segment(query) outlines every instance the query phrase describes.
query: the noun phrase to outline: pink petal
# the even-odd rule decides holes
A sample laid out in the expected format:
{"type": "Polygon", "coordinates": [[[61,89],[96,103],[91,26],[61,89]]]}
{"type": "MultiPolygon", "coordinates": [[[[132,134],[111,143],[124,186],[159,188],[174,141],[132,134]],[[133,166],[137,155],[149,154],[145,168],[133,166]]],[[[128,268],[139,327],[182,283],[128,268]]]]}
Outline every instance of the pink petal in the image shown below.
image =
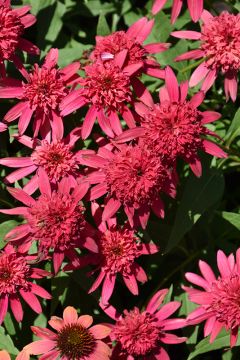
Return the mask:
{"type": "Polygon", "coordinates": [[[200,106],[204,99],[205,95],[203,91],[200,91],[194,95],[193,96],[190,101],[190,103],[194,108],[198,108],[196,107],[200,106]]]}
{"type": "Polygon", "coordinates": [[[134,268],[135,272],[135,276],[137,280],[138,281],[142,283],[145,283],[148,279],[146,274],[142,267],[137,264],[135,264],[133,268],[134,268]]]}
{"type": "Polygon", "coordinates": [[[119,319],[121,316],[113,306],[109,304],[104,304],[100,301],[99,305],[104,312],[111,318],[115,320],[119,319]]]}
{"type": "Polygon", "coordinates": [[[110,198],[105,206],[103,213],[103,214],[102,218],[104,222],[105,221],[114,216],[121,206],[121,202],[120,204],[119,200],[112,198],[110,198]]]}
{"type": "Polygon", "coordinates": [[[182,54],[182,55],[177,56],[174,60],[176,61],[180,61],[192,59],[198,59],[203,57],[204,56],[204,52],[202,50],[196,49],[195,50],[191,50],[182,54]]]}
{"type": "Polygon", "coordinates": [[[38,359],[40,360],[55,360],[59,359],[59,350],[54,350],[47,353],[48,354],[43,355],[38,359]]]}
{"type": "Polygon", "coordinates": [[[2,350],[0,352],[0,359],[3,360],[11,360],[11,358],[9,354],[6,352],[8,351],[2,350]]]}
{"type": "Polygon", "coordinates": [[[200,18],[203,11],[203,0],[187,0],[188,2],[188,6],[191,17],[194,22],[197,22],[200,18]]]}
{"type": "Polygon", "coordinates": [[[101,284],[106,274],[104,273],[106,272],[101,271],[97,278],[89,290],[88,293],[91,293],[95,291],[101,284]]]}
{"type": "Polygon", "coordinates": [[[20,201],[24,204],[28,206],[34,206],[35,204],[35,200],[29,195],[22,190],[23,189],[17,188],[13,188],[7,187],[8,192],[16,199],[20,201]]]}
{"type": "Polygon", "coordinates": [[[213,16],[210,12],[204,9],[201,15],[201,19],[205,24],[209,22],[211,19],[212,21],[213,16]]]}
{"type": "Polygon", "coordinates": [[[28,53],[29,54],[35,55],[39,55],[40,53],[40,49],[35,45],[29,41],[25,39],[21,38],[19,40],[18,47],[22,50],[28,53]]]}
{"type": "Polygon", "coordinates": [[[223,323],[221,323],[217,321],[216,321],[213,327],[209,342],[212,343],[213,343],[213,342],[224,326],[223,323]]]}
{"type": "Polygon", "coordinates": [[[18,8],[12,9],[12,12],[16,14],[16,15],[20,17],[24,15],[30,11],[31,10],[31,6],[27,5],[28,6],[23,6],[20,8],[18,8]]]}
{"type": "Polygon", "coordinates": [[[22,17],[21,18],[21,23],[25,26],[23,27],[27,28],[31,26],[36,22],[36,18],[35,16],[31,14],[28,14],[22,17]]]}
{"type": "Polygon", "coordinates": [[[186,100],[188,92],[189,82],[187,81],[185,81],[181,83],[180,86],[180,101],[183,102],[186,100]]]}
{"type": "MultiPolygon", "coordinates": [[[[119,143],[124,143],[132,140],[142,136],[143,135],[144,135],[146,130],[142,127],[134,127],[136,128],[129,129],[125,131],[120,135],[115,138],[114,141],[114,142],[119,143]]],[[[0,162],[1,164],[1,160],[0,162]]]]}
{"type": "Polygon", "coordinates": [[[107,275],[104,280],[102,290],[102,298],[101,300],[103,304],[107,304],[113,292],[115,284],[116,278],[116,276],[108,274],[107,275]]]}
{"type": "Polygon", "coordinates": [[[21,98],[23,94],[23,90],[24,91],[22,87],[12,86],[13,87],[9,87],[5,86],[7,87],[1,87],[0,90],[0,98],[21,98]]]}
{"type": "Polygon", "coordinates": [[[31,326],[31,329],[35,336],[45,339],[49,339],[53,340],[57,338],[57,334],[47,328],[44,328],[36,326],[31,326]]]}
{"type": "Polygon", "coordinates": [[[231,270],[229,266],[228,260],[226,256],[222,250],[219,250],[217,253],[217,263],[219,271],[222,277],[225,278],[231,275],[231,270]]]}
{"type": "Polygon", "coordinates": [[[37,355],[44,354],[56,347],[56,342],[51,340],[39,340],[31,343],[24,347],[24,349],[32,355],[37,355]]]}
{"type": "Polygon", "coordinates": [[[121,114],[126,123],[129,128],[134,128],[136,125],[136,123],[133,115],[130,109],[126,106],[124,106],[123,111],[122,109],[121,114]]]}
{"type": "Polygon", "coordinates": [[[94,337],[94,338],[98,339],[102,339],[107,337],[111,332],[111,328],[107,326],[99,324],[98,325],[94,325],[94,326],[90,328],[90,332],[94,337]]]}
{"type": "Polygon", "coordinates": [[[127,35],[133,39],[134,40],[142,29],[147,23],[148,21],[146,17],[143,17],[129,27],[127,31],[127,35]]]}
{"type": "Polygon", "coordinates": [[[2,296],[1,294],[0,301],[0,323],[1,325],[6,315],[8,307],[8,296],[4,294],[2,296]]]}
{"type": "Polygon", "coordinates": [[[171,33],[171,35],[177,38],[184,39],[196,40],[200,40],[202,35],[201,34],[200,32],[194,31],[175,31],[171,33]]]}
{"type": "Polygon", "coordinates": [[[108,116],[111,124],[112,129],[116,135],[120,135],[122,132],[122,126],[117,113],[112,111],[111,111],[108,116]]]}
{"type": "Polygon", "coordinates": [[[167,331],[172,330],[173,330],[185,327],[187,324],[186,320],[184,319],[175,318],[171,319],[167,319],[163,321],[162,320],[161,326],[163,326],[163,330],[167,331]]]}
{"type": "Polygon", "coordinates": [[[114,63],[118,66],[121,70],[123,66],[128,54],[128,50],[126,49],[123,50],[119,52],[119,53],[115,55],[114,63]]]}
{"type": "Polygon", "coordinates": [[[228,156],[219,146],[212,142],[207,140],[203,140],[203,147],[205,151],[211,155],[221,158],[226,158],[228,156]]]}
{"type": "Polygon", "coordinates": [[[138,217],[141,225],[143,229],[145,229],[147,225],[150,215],[150,207],[147,205],[142,206],[139,210],[138,208],[138,217]]]}
{"type": "Polygon", "coordinates": [[[225,76],[224,85],[225,92],[227,100],[229,99],[229,95],[234,103],[235,102],[237,97],[237,89],[238,85],[237,76],[235,73],[232,77],[225,76]]]}
{"type": "Polygon", "coordinates": [[[21,167],[31,166],[33,163],[31,159],[31,157],[12,157],[8,158],[4,158],[0,159],[0,164],[3,165],[10,167],[16,168],[21,167]]]}
{"type": "Polygon", "coordinates": [[[216,278],[214,273],[209,265],[205,262],[201,260],[199,262],[199,267],[201,272],[203,276],[209,283],[210,284],[215,281],[216,281],[216,278]]]}
{"type": "Polygon", "coordinates": [[[107,185],[105,184],[99,184],[90,189],[90,201],[92,201],[99,198],[100,197],[107,193],[107,185]]]}
{"type": "Polygon", "coordinates": [[[28,209],[25,207],[15,207],[17,208],[9,209],[1,209],[1,213],[5,214],[14,215],[22,215],[24,216],[28,214],[28,209]]]}
{"type": "Polygon", "coordinates": [[[153,28],[154,24],[154,19],[147,21],[145,25],[141,28],[136,37],[136,41],[141,44],[145,41],[150,34],[153,28]]]}
{"type": "MultiPolygon", "coordinates": [[[[25,167],[26,168],[21,168],[11,173],[5,178],[5,182],[10,184],[23,178],[34,172],[37,168],[36,164],[31,166],[25,167]]],[[[30,193],[29,192],[25,191],[25,187],[23,188],[24,192],[26,192],[30,195],[30,193]]]]}
{"type": "Polygon", "coordinates": [[[78,94],[77,95],[75,91],[74,94],[76,94],[76,99],[71,102],[70,102],[66,105],[64,105],[64,100],[69,99],[67,98],[71,96],[71,93],[66,97],[60,105],[60,109],[62,109],[61,113],[60,115],[64,117],[72,113],[78,109],[84,106],[87,102],[87,101],[78,94]]]}
{"type": "Polygon", "coordinates": [[[93,105],[92,108],[91,106],[87,112],[87,113],[83,122],[82,130],[81,135],[82,133],[82,138],[85,140],[90,134],[94,125],[95,119],[96,121],[97,114],[97,110],[93,105]]]}
{"type": "Polygon", "coordinates": [[[199,158],[196,157],[192,159],[191,160],[189,163],[191,169],[195,175],[195,176],[200,177],[202,176],[202,166],[200,161],[199,158]]]}
{"type": "Polygon", "coordinates": [[[63,326],[64,326],[64,322],[63,319],[60,318],[55,316],[52,316],[48,322],[50,326],[54,329],[58,331],[60,331],[63,326]]]}
{"type": "MultiPolygon", "coordinates": [[[[12,241],[16,241],[25,237],[28,236],[31,230],[28,224],[23,224],[16,227],[10,231],[9,231],[5,237],[5,240],[12,241]]],[[[0,212],[2,212],[4,213],[1,209],[0,212]]]]}
{"type": "Polygon", "coordinates": [[[178,102],[179,98],[179,90],[177,78],[172,70],[168,65],[166,68],[166,77],[165,75],[166,86],[170,99],[173,102],[178,102]]]}
{"type": "Polygon", "coordinates": [[[158,353],[155,353],[154,355],[157,360],[170,360],[170,358],[167,353],[164,349],[165,348],[160,347],[160,349],[158,349],[158,353]]]}
{"type": "Polygon", "coordinates": [[[62,77],[63,80],[66,81],[74,75],[75,75],[75,73],[79,70],[80,66],[80,62],[76,62],[72,63],[64,67],[64,68],[60,70],[62,77]]]}
{"type": "Polygon", "coordinates": [[[10,296],[9,299],[10,299],[10,303],[11,309],[15,318],[17,322],[21,322],[23,318],[23,311],[21,303],[18,297],[16,296],[10,296]]]}
{"type": "Polygon", "coordinates": [[[133,88],[138,98],[145,104],[150,107],[154,107],[154,103],[152,97],[150,93],[142,82],[137,78],[133,78],[131,81],[133,88]]]}
{"type": "Polygon", "coordinates": [[[23,134],[27,128],[29,124],[31,119],[34,112],[34,110],[33,110],[28,107],[26,107],[22,112],[21,116],[20,117],[18,125],[19,133],[20,135],[24,135],[23,134]]]}
{"type": "Polygon", "coordinates": [[[52,48],[46,56],[45,59],[44,64],[43,66],[48,69],[50,69],[56,66],[58,61],[58,49],[56,48],[52,48]]]}
{"type": "Polygon", "coordinates": [[[60,140],[63,138],[64,130],[63,125],[63,121],[61,117],[56,112],[52,110],[51,113],[50,122],[52,130],[52,136],[53,140],[60,140]]]}
{"type": "Polygon", "coordinates": [[[165,213],[164,210],[164,205],[163,201],[159,198],[157,198],[153,203],[151,207],[155,215],[160,218],[164,218],[165,213]]]}
{"type": "Polygon", "coordinates": [[[32,293],[27,291],[19,290],[22,297],[25,301],[36,313],[40,314],[42,311],[42,309],[39,301],[36,296],[32,293]]]}
{"type": "Polygon", "coordinates": [[[137,72],[143,67],[143,63],[142,62],[138,62],[140,63],[131,64],[127,66],[124,68],[124,72],[127,76],[131,76],[135,74],[137,72]]]}
{"type": "Polygon", "coordinates": [[[166,344],[177,344],[185,342],[188,339],[185,337],[179,337],[173,334],[165,333],[161,336],[161,341],[166,344]]]}
{"type": "Polygon", "coordinates": [[[210,70],[206,65],[206,64],[207,63],[203,62],[195,69],[190,78],[189,85],[190,87],[194,87],[195,86],[207,76],[210,70]]]}
{"type": "Polygon", "coordinates": [[[47,174],[44,169],[40,167],[38,170],[39,183],[39,187],[41,194],[47,194],[50,198],[52,194],[50,182],[48,177],[47,174]]]}
{"type": "Polygon", "coordinates": [[[30,195],[34,193],[37,190],[38,186],[38,176],[36,175],[34,175],[23,188],[24,191],[30,195]]]}
{"type": "Polygon", "coordinates": [[[108,119],[105,115],[102,110],[100,111],[98,111],[97,116],[99,125],[104,133],[110,137],[114,137],[114,134],[112,130],[111,125],[108,119]]]}
{"type": "Polygon", "coordinates": [[[216,319],[215,317],[211,317],[207,319],[205,324],[204,327],[204,337],[205,337],[209,336],[212,331],[213,328],[215,323],[216,319]]]}
{"type": "Polygon", "coordinates": [[[138,292],[138,287],[136,279],[134,275],[130,276],[123,276],[124,283],[125,283],[130,292],[134,295],[138,295],[139,291],[138,292]]]}
{"type": "Polygon", "coordinates": [[[3,131],[7,130],[7,125],[1,122],[0,123],[0,132],[5,132],[3,131]]]}
{"type": "Polygon", "coordinates": [[[28,103],[27,102],[23,102],[21,101],[9,110],[4,117],[4,120],[8,122],[10,122],[14,120],[20,116],[23,110],[27,107],[28,107],[28,103]]]}
{"type": "Polygon", "coordinates": [[[81,164],[95,168],[103,168],[108,164],[108,160],[98,155],[88,154],[83,154],[81,157],[81,164]]]}
{"type": "Polygon", "coordinates": [[[165,320],[167,318],[173,314],[181,305],[181,303],[176,301],[171,301],[173,302],[170,302],[165,305],[155,314],[159,321],[165,320]]]}
{"type": "Polygon", "coordinates": [[[219,119],[222,115],[220,113],[212,111],[205,111],[201,113],[202,117],[202,119],[201,123],[204,124],[210,123],[215,121],[219,119]]]}
{"type": "Polygon", "coordinates": [[[200,276],[196,274],[188,272],[188,273],[185,274],[186,279],[193,284],[194,284],[203,288],[206,290],[210,289],[209,288],[209,283],[204,279],[200,276]]]}
{"type": "Polygon", "coordinates": [[[34,283],[31,283],[31,289],[34,294],[39,296],[45,299],[51,299],[52,297],[45,289],[38,285],[34,283]]]}
{"type": "Polygon", "coordinates": [[[141,254],[144,255],[154,254],[158,252],[159,250],[158,246],[153,243],[149,243],[147,244],[141,244],[141,254]]]}
{"type": "Polygon", "coordinates": [[[155,15],[163,8],[167,1],[168,0],[154,0],[154,1],[151,11],[153,15],[155,15]]]}
{"type": "Polygon", "coordinates": [[[88,315],[83,315],[79,317],[77,322],[83,326],[83,327],[88,328],[92,325],[93,321],[93,320],[92,316],[88,315]]]}
{"type": "Polygon", "coordinates": [[[207,92],[211,87],[216,79],[217,75],[217,74],[216,70],[210,70],[205,78],[205,79],[202,85],[201,90],[204,90],[202,91],[207,92]]]}
{"type": "Polygon", "coordinates": [[[159,99],[161,103],[166,102],[164,101],[170,102],[170,99],[168,91],[166,87],[164,86],[165,87],[161,87],[159,91],[159,99]]]}
{"type": "Polygon", "coordinates": [[[156,54],[164,51],[168,49],[170,45],[169,43],[150,43],[152,44],[148,44],[144,46],[145,50],[150,54],[156,54]]]}
{"type": "Polygon", "coordinates": [[[183,2],[183,0],[174,0],[173,3],[171,17],[171,23],[174,24],[181,10],[183,2]]]}
{"type": "Polygon", "coordinates": [[[235,327],[235,328],[231,330],[230,339],[230,346],[233,347],[235,346],[238,338],[238,326],[235,327]]]}
{"type": "Polygon", "coordinates": [[[70,306],[68,306],[68,307],[64,309],[63,314],[63,319],[66,324],[70,324],[77,323],[78,319],[78,315],[76,309],[74,307],[70,306]]]}

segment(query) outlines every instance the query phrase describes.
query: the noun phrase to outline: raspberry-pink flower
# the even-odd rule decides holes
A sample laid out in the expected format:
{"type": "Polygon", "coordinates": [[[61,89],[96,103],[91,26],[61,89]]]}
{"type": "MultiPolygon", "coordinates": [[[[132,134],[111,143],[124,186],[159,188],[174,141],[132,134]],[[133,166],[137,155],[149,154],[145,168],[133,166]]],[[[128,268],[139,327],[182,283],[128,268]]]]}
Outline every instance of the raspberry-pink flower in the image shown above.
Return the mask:
{"type": "Polygon", "coordinates": [[[77,256],[74,248],[85,247],[94,252],[97,252],[97,247],[93,239],[88,236],[88,225],[84,217],[85,208],[80,201],[84,196],[88,189],[88,185],[84,183],[77,185],[72,191],[67,180],[61,180],[57,188],[51,188],[49,181],[45,172],[39,169],[39,187],[41,195],[35,200],[28,194],[19,188],[8,188],[8,190],[15,198],[27,206],[4,210],[0,210],[3,213],[13,215],[22,215],[26,221],[26,223],[18,226],[9,232],[6,236],[6,240],[13,241],[19,245],[19,248],[28,248],[35,239],[38,244],[38,252],[44,256],[47,256],[48,252],[52,253],[54,269],[57,273],[66,255],[72,262],[77,256]]]}
{"type": "Polygon", "coordinates": [[[189,325],[194,325],[206,320],[204,328],[204,337],[210,335],[210,342],[212,343],[223,328],[230,332],[230,345],[235,346],[238,336],[238,332],[240,325],[240,306],[239,302],[240,292],[240,249],[238,249],[236,253],[236,261],[233,254],[231,254],[227,257],[220,249],[217,254],[217,264],[220,275],[217,278],[210,266],[204,261],[199,260],[199,265],[201,276],[193,273],[186,273],[186,279],[195,285],[199,286],[202,290],[191,288],[184,286],[183,288],[189,295],[189,300],[199,305],[196,310],[189,314],[187,318],[189,325]]]}
{"type": "Polygon", "coordinates": [[[150,106],[153,102],[150,94],[141,81],[137,79],[131,81],[129,78],[141,68],[141,63],[130,64],[126,66],[124,65],[127,55],[127,50],[124,50],[117,54],[113,61],[97,62],[85,67],[85,77],[79,80],[81,88],[73,91],[63,100],[60,106],[62,110],[61,115],[65,116],[82,107],[87,104],[90,106],[83,122],[82,131],[82,137],[85,139],[90,135],[96,119],[103,132],[111,138],[122,133],[122,125],[118,116],[121,115],[130,129],[135,126],[135,120],[134,113],[129,109],[128,105],[133,103],[134,98],[132,93],[131,82],[136,93],[144,103],[150,106]]]}
{"type": "MultiPolygon", "coordinates": [[[[37,139],[33,139],[25,135],[19,136],[14,136],[18,141],[33,150],[32,154],[28,157],[18,157],[4,158],[0,159],[0,164],[13,168],[19,168],[5,177],[5,182],[10,184],[36,172],[38,168],[43,168],[46,172],[49,178],[50,182],[56,183],[64,178],[68,180],[70,187],[77,184],[76,180],[80,175],[78,163],[78,152],[74,152],[73,148],[76,142],[81,137],[81,128],[76,128],[65,138],[51,141],[47,139],[41,140],[37,139]]],[[[31,194],[35,192],[38,187],[38,178],[36,173],[23,188],[27,193],[31,194]]]]}
{"type": "Polygon", "coordinates": [[[87,180],[91,183],[96,185],[90,189],[90,201],[94,200],[106,194],[107,194],[106,202],[103,214],[103,222],[114,216],[121,206],[123,206],[131,226],[140,224],[145,229],[152,209],[158,217],[164,217],[164,206],[160,196],[161,191],[167,193],[171,196],[175,197],[175,186],[171,172],[161,163],[159,157],[149,150],[141,146],[123,145],[121,148],[111,151],[105,148],[100,149],[97,155],[83,153],[81,163],[90,167],[98,169],[87,176],[87,180]]]}
{"type": "Polygon", "coordinates": [[[177,57],[176,61],[202,58],[203,62],[195,69],[190,79],[190,86],[194,86],[203,80],[201,89],[206,92],[213,84],[220,72],[224,77],[224,87],[227,100],[230,98],[235,102],[237,95],[237,81],[238,73],[240,70],[240,15],[231,14],[225,11],[218,16],[212,16],[208,11],[204,10],[201,18],[203,22],[201,32],[191,31],[177,31],[172,33],[172,35],[178,38],[183,38],[195,40],[200,40],[200,49],[192,50],[177,57]]]}
{"type": "Polygon", "coordinates": [[[11,245],[7,245],[4,250],[0,252],[0,324],[2,323],[7,313],[8,307],[10,307],[16,320],[21,323],[23,316],[23,309],[20,301],[20,297],[38,314],[42,312],[41,306],[37,296],[47,299],[51,299],[51,295],[48,292],[38,285],[32,282],[32,279],[38,279],[49,275],[48,271],[32,267],[31,264],[34,256],[29,256],[19,252],[16,252],[11,245]]]}
{"type": "Polygon", "coordinates": [[[20,136],[24,133],[28,126],[33,116],[34,118],[33,125],[34,137],[36,137],[40,130],[41,136],[45,138],[52,128],[54,140],[63,138],[63,123],[59,111],[59,104],[69,92],[69,87],[77,77],[76,72],[81,65],[77,62],[69,65],[62,69],[57,69],[58,49],[51,49],[46,57],[42,68],[37,64],[34,65],[33,70],[29,73],[24,74],[26,82],[10,78],[3,79],[0,83],[0,98],[16,98],[20,100],[4,117],[4,122],[9,123],[19,118],[18,127],[20,136]]]}
{"type": "MultiPolygon", "coordinates": [[[[117,224],[116,218],[111,218],[106,222],[102,221],[102,210],[96,202],[92,202],[92,213],[99,230],[96,235],[99,251],[96,255],[95,263],[97,267],[92,273],[100,270],[100,273],[88,293],[95,291],[102,284],[102,289],[101,298],[103,303],[107,303],[111,296],[114,290],[115,284],[118,274],[121,275],[125,284],[131,293],[138,296],[138,286],[137,281],[143,283],[147,281],[147,276],[142,267],[135,262],[136,259],[142,255],[148,255],[156,253],[159,250],[155,244],[143,244],[128,224],[121,226],[117,224]]],[[[75,265],[74,267],[70,265],[66,267],[69,269],[78,267],[75,265]]],[[[80,257],[79,266],[82,266],[80,257]]]]}
{"type": "Polygon", "coordinates": [[[114,348],[112,358],[116,360],[120,358],[123,360],[135,360],[139,359],[150,360],[154,359],[161,360],[171,360],[162,345],[165,344],[178,344],[186,341],[186,337],[179,337],[167,331],[182,328],[186,326],[186,320],[178,318],[168,318],[181,306],[181,302],[173,301],[163,305],[162,304],[164,298],[168,292],[168,289],[163,289],[158,291],[150,300],[145,310],[143,311],[136,307],[132,311],[124,310],[122,315],[118,314],[115,308],[110,305],[105,305],[101,303],[101,306],[108,315],[116,321],[111,334],[111,339],[116,342],[116,346],[114,348]]]}
{"type": "MultiPolygon", "coordinates": [[[[194,22],[197,22],[200,18],[203,11],[203,0],[187,0],[187,3],[187,4],[190,14],[191,17],[194,22]]],[[[181,11],[184,2],[186,2],[186,1],[180,0],[173,0],[172,10],[171,15],[171,23],[174,24],[181,11]]],[[[154,2],[152,8],[152,14],[155,15],[163,8],[167,1],[168,0],[154,0],[154,2]]]]}
{"type": "Polygon", "coordinates": [[[145,45],[144,44],[151,32],[154,25],[154,20],[149,20],[145,17],[143,17],[129,27],[128,31],[118,31],[106,36],[96,36],[96,45],[90,57],[93,61],[99,60],[106,61],[110,61],[115,58],[115,56],[124,50],[127,51],[127,56],[125,60],[125,65],[138,64],[142,65],[137,74],[138,75],[145,73],[151,76],[162,78],[164,77],[164,71],[160,69],[160,67],[157,61],[153,59],[152,54],[156,54],[166,50],[170,45],[166,43],[152,43],[145,45]]]}
{"type": "Polygon", "coordinates": [[[25,29],[31,26],[36,22],[36,17],[30,14],[27,14],[32,7],[27,5],[28,6],[19,7],[15,9],[11,8],[10,0],[0,0],[0,21],[1,25],[0,34],[0,73],[2,77],[6,77],[6,72],[4,62],[5,60],[12,61],[19,70],[24,73],[23,65],[20,59],[17,54],[18,51],[25,51],[30,54],[38,55],[40,51],[37,47],[27,40],[22,37],[24,33],[25,29]]]}
{"type": "Polygon", "coordinates": [[[49,329],[36,326],[31,327],[33,333],[42,339],[26,345],[16,359],[29,360],[31,355],[40,355],[39,360],[47,358],[49,359],[70,360],[76,359],[77,360],[109,360],[111,353],[110,349],[102,340],[110,334],[111,330],[110,325],[108,328],[107,324],[98,324],[92,326],[93,320],[92,316],[86,315],[82,315],[78,317],[76,309],[70,306],[69,306],[63,310],[63,319],[56,316],[52,316],[48,323],[55,331],[49,329]]]}
{"type": "MultiPolygon", "coordinates": [[[[157,154],[169,161],[173,162],[179,157],[183,158],[190,166],[196,176],[201,176],[202,170],[201,164],[198,155],[200,149],[214,156],[221,157],[227,157],[226,153],[217,145],[205,137],[208,135],[216,136],[216,134],[207,129],[204,125],[212,122],[216,120],[220,117],[219,113],[208,111],[201,112],[197,107],[204,101],[204,93],[201,91],[194,95],[189,101],[186,99],[188,91],[188,81],[184,82],[179,85],[175,76],[171,68],[167,67],[166,72],[166,87],[161,88],[159,93],[160,103],[155,105],[151,108],[146,107],[141,104],[136,104],[136,110],[142,118],[142,127],[146,129],[143,137],[143,141],[152,151],[155,155],[157,154]]],[[[127,138],[128,130],[120,136],[118,140],[127,138]]],[[[136,128],[135,131],[131,130],[132,134],[137,134],[140,128],[136,128]]]]}

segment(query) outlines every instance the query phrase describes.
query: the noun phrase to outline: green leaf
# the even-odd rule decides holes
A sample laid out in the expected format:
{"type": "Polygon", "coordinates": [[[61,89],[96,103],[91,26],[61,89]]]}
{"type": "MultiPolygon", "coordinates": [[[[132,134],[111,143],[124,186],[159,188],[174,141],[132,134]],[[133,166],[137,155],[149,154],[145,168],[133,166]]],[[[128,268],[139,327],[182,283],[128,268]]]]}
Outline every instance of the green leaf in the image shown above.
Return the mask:
{"type": "MultiPolygon", "coordinates": [[[[217,337],[211,345],[209,342],[209,337],[208,337],[204,339],[199,343],[197,345],[194,350],[189,356],[187,360],[191,360],[193,359],[198,355],[206,353],[211,351],[220,349],[228,347],[229,349],[230,345],[230,337],[229,332],[228,334],[224,328],[219,335],[217,337]]],[[[240,346],[240,337],[237,342],[236,346],[240,346]]]]}
{"type": "Polygon", "coordinates": [[[111,32],[111,31],[108,25],[106,18],[102,12],[99,16],[97,27],[97,35],[101,36],[105,36],[110,34],[111,32]]]}
{"type": "Polygon", "coordinates": [[[240,214],[236,213],[228,212],[222,211],[224,212],[220,212],[219,215],[227,221],[229,222],[235,227],[239,230],[240,230],[240,214]]]}
{"type": "Polygon", "coordinates": [[[6,244],[6,242],[4,240],[5,235],[12,229],[19,224],[17,221],[13,220],[8,220],[10,221],[6,221],[0,224],[0,249],[2,249],[6,244]]]}
{"type": "Polygon", "coordinates": [[[229,146],[235,138],[239,135],[240,135],[240,107],[235,114],[235,115],[230,126],[228,131],[226,135],[227,140],[226,145],[229,146]]]}
{"type": "Polygon", "coordinates": [[[193,226],[205,211],[217,202],[222,196],[224,188],[224,179],[222,173],[214,169],[209,169],[207,168],[203,170],[203,175],[199,178],[191,174],[185,185],[182,197],[178,208],[166,251],[170,251],[173,247],[177,245],[183,237],[193,226]]]}
{"type": "Polygon", "coordinates": [[[0,349],[3,349],[7,351],[11,354],[13,355],[17,355],[18,353],[18,349],[15,347],[13,342],[10,336],[6,334],[5,335],[5,331],[3,327],[0,327],[0,349]]]}
{"type": "Polygon", "coordinates": [[[48,28],[48,31],[45,37],[45,39],[51,42],[54,42],[59,34],[61,30],[63,25],[62,18],[64,14],[65,10],[65,5],[58,1],[56,4],[56,6],[50,25],[48,28]]]}

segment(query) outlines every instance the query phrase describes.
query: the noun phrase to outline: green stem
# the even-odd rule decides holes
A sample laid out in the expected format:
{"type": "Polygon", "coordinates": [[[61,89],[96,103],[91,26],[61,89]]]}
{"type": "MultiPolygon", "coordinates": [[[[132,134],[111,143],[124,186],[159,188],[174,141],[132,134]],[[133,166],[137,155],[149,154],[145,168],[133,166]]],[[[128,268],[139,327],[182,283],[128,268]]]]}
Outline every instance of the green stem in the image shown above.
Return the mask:
{"type": "Polygon", "coordinates": [[[184,73],[187,72],[187,71],[197,67],[199,65],[205,61],[205,58],[204,58],[200,60],[195,62],[192,64],[191,64],[180,70],[180,73],[184,73]]]}

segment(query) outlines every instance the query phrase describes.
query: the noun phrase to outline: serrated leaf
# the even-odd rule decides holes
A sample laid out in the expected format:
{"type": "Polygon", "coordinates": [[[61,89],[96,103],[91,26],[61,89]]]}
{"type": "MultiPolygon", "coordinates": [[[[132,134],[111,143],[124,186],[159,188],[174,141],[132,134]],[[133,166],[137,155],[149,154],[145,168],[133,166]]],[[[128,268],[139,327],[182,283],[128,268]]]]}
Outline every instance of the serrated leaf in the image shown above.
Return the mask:
{"type": "Polygon", "coordinates": [[[223,193],[224,187],[224,179],[222,173],[214,169],[206,169],[203,172],[202,178],[198,178],[193,175],[190,176],[186,183],[180,203],[178,208],[166,251],[170,251],[173,247],[177,245],[183,237],[193,226],[205,211],[220,199],[223,193]]]}
{"type": "MultiPolygon", "coordinates": [[[[209,342],[209,337],[208,337],[204,339],[199,343],[197,345],[194,350],[189,356],[187,360],[191,360],[195,358],[197,356],[201,354],[207,353],[211,351],[220,349],[225,348],[229,348],[230,346],[230,337],[229,332],[228,334],[224,328],[219,335],[217,337],[211,345],[209,342]]],[[[236,346],[240,346],[240,339],[238,339],[236,346]]]]}
{"type": "Polygon", "coordinates": [[[106,18],[102,12],[99,16],[97,27],[97,35],[101,36],[105,36],[110,34],[111,32],[111,31],[108,25],[106,18]]]}

